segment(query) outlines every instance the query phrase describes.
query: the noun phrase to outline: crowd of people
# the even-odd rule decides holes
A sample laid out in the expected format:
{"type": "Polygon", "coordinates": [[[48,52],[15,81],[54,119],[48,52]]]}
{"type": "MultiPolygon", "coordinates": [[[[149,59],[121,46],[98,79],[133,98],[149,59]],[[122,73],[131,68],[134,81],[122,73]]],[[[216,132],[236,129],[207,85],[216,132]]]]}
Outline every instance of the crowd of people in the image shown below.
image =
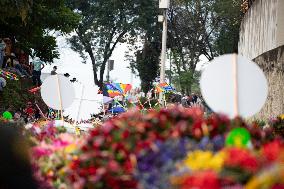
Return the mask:
{"type": "MultiPolygon", "coordinates": [[[[14,73],[20,77],[21,78],[31,78],[35,86],[40,86],[41,84],[40,75],[41,77],[41,72],[44,67],[44,62],[42,62],[39,58],[35,58],[32,62],[29,62],[29,54],[23,50],[19,47],[17,47],[17,44],[13,42],[10,38],[0,38],[0,68],[1,70],[10,72],[14,73]]],[[[3,91],[4,85],[5,84],[2,79],[2,81],[0,81],[0,92],[3,91]]]]}

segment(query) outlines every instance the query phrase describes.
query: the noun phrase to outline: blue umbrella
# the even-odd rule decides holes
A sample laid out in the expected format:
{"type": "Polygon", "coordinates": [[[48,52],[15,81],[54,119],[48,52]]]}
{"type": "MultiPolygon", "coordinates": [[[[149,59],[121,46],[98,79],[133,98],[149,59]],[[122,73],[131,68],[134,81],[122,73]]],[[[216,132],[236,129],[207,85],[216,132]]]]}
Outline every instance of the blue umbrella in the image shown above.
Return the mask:
{"type": "Polygon", "coordinates": [[[125,109],[123,107],[115,107],[111,109],[108,111],[115,114],[117,114],[125,112],[125,109]]]}

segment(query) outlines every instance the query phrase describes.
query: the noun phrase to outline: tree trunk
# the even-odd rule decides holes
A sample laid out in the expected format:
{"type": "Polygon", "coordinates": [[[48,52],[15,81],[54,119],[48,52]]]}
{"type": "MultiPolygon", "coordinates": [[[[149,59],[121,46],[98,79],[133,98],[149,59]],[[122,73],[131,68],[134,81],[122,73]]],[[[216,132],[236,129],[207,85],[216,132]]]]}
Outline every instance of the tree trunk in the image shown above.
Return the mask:
{"type": "Polygon", "coordinates": [[[88,50],[88,53],[91,59],[93,69],[94,81],[94,82],[100,89],[101,91],[103,88],[103,82],[102,82],[98,80],[97,69],[95,58],[93,52],[90,50],[88,50]]]}

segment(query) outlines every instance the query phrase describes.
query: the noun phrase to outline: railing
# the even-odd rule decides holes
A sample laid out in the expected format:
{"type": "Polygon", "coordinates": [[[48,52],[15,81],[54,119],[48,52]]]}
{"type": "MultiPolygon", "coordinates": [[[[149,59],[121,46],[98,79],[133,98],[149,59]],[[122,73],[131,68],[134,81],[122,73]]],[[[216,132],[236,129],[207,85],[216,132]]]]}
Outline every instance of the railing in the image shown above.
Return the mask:
{"type": "Polygon", "coordinates": [[[254,2],[255,1],[257,0],[243,0],[243,2],[241,6],[243,14],[244,13],[246,13],[254,2]]]}

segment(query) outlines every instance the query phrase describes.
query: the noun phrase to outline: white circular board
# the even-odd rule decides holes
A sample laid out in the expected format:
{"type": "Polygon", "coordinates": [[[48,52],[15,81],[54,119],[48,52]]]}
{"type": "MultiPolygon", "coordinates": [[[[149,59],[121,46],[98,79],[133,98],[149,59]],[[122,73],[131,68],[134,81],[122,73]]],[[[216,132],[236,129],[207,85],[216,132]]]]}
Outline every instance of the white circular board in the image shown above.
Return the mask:
{"type": "Polygon", "coordinates": [[[72,84],[69,80],[69,79],[63,76],[59,75],[53,75],[48,77],[44,80],[44,81],[41,87],[41,95],[44,102],[50,107],[57,110],[61,110],[60,96],[61,96],[62,106],[63,110],[69,107],[73,102],[75,97],[75,93],[74,88],[72,84]],[[59,93],[58,87],[59,85],[60,91],[59,93]]]}
{"type": "MultiPolygon", "coordinates": [[[[234,73],[233,54],[230,54],[218,57],[209,63],[208,65],[202,73],[200,82],[201,90],[203,96],[206,102],[214,112],[221,113],[228,115],[231,119],[235,117],[235,107],[234,73]]],[[[265,102],[267,98],[268,92],[268,86],[266,78],[264,74],[260,68],[253,62],[241,56],[237,56],[237,72],[238,92],[237,96],[238,98],[239,116],[246,118],[250,117],[254,115],[260,111],[265,102]]]]}
{"type": "Polygon", "coordinates": [[[76,96],[72,105],[65,110],[64,115],[69,117],[76,121],[81,121],[90,119],[92,114],[97,114],[101,112],[102,111],[103,101],[103,96],[102,94],[98,94],[98,90],[99,90],[98,86],[90,84],[85,86],[84,84],[78,83],[73,83],[76,88],[76,96]]]}

